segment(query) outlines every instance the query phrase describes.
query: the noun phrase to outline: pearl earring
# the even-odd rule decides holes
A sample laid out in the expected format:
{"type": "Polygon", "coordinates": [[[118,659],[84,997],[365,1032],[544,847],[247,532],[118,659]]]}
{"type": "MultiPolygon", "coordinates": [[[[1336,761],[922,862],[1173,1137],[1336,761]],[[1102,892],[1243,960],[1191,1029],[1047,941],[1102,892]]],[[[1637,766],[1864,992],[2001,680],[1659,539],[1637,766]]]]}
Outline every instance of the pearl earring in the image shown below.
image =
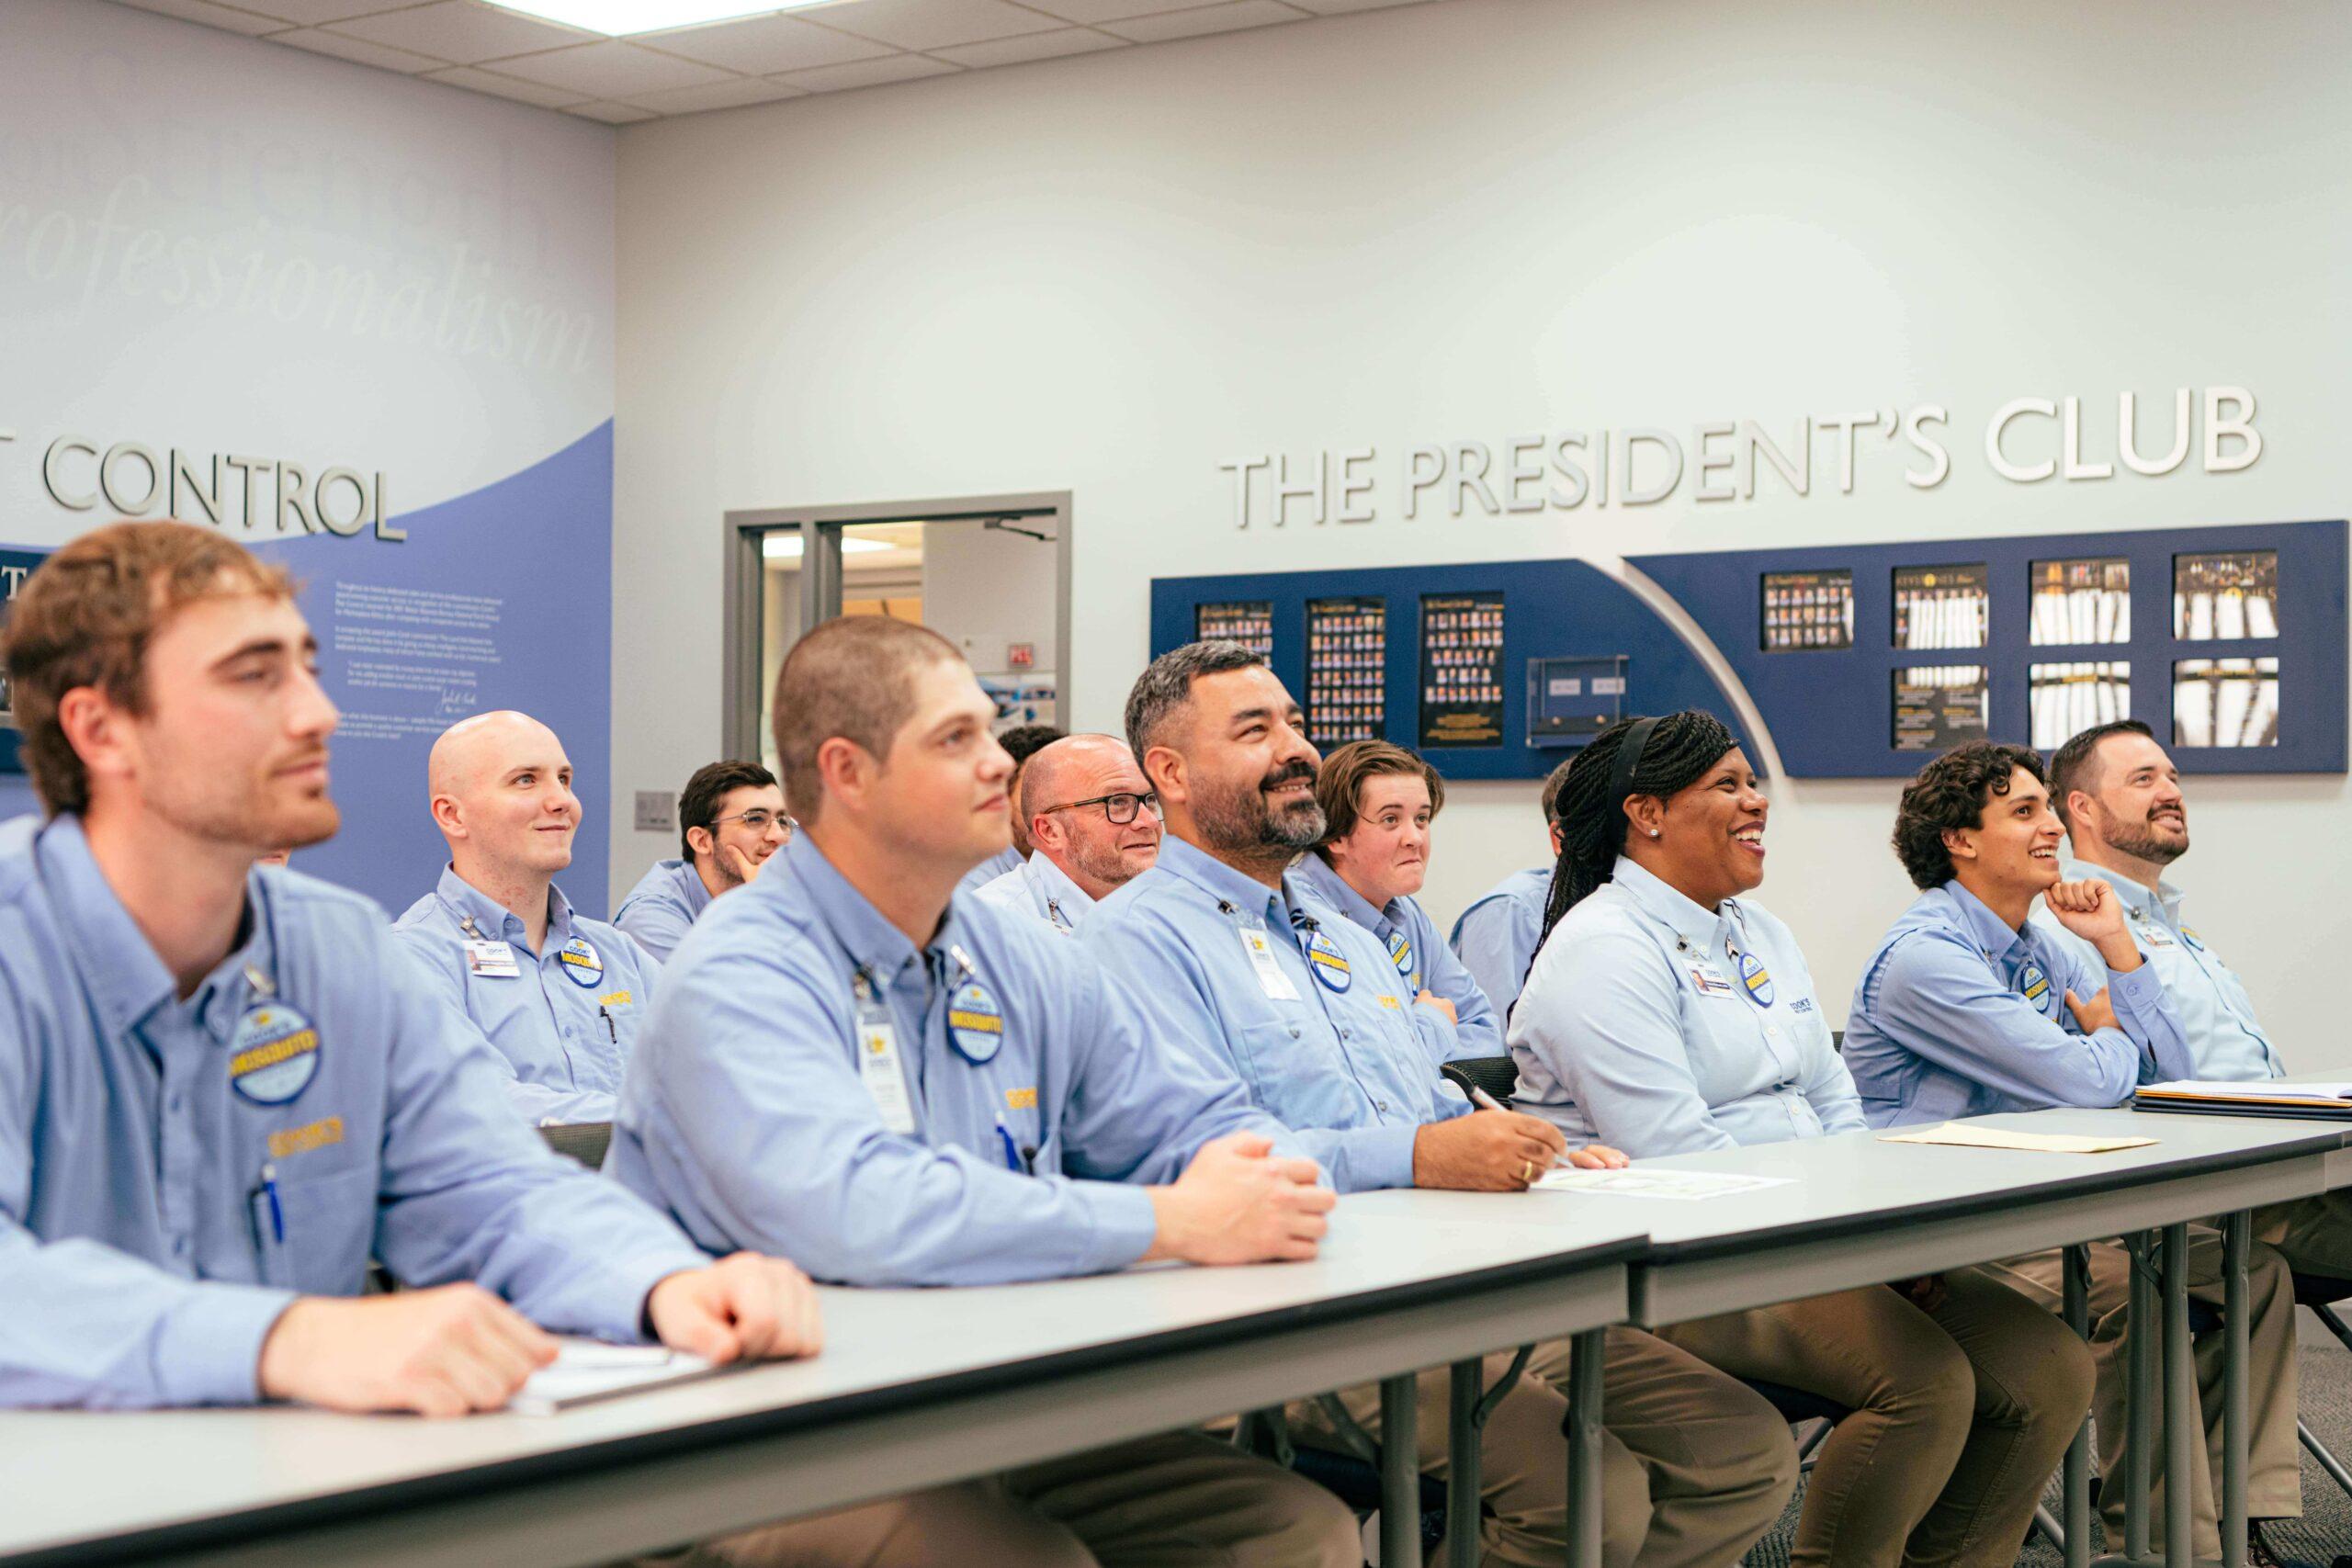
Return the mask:
{"type": "Polygon", "coordinates": [[[1648,830],[1650,838],[1656,839],[1661,837],[1661,831],[1656,829],[1652,829],[1648,830]]]}

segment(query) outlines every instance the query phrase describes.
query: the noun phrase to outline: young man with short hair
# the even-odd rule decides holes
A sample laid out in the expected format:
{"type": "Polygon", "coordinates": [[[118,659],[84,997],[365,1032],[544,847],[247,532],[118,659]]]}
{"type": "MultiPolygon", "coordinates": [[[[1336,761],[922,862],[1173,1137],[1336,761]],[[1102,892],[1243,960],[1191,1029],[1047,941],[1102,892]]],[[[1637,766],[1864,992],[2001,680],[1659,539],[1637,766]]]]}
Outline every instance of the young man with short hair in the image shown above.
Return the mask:
{"type": "MultiPolygon", "coordinates": [[[[844,617],[812,629],[784,660],[773,705],[777,754],[802,829],[757,881],[713,907],[680,945],[629,1072],[607,1169],[708,1246],[783,1247],[825,1280],[878,1286],[980,1284],[1098,1273],[1162,1258],[1213,1265],[1314,1257],[1334,1199],[1235,1083],[1153,1039],[1126,995],[1084,952],[1027,915],[951,895],[960,875],[1007,842],[1010,761],[988,730],[993,706],[953,646],[924,627],[878,617],[844,617]]],[[[1327,1492],[1198,1434],[1179,1433],[1015,1471],[991,1482],[1006,1525],[1049,1533],[1080,1562],[1232,1568],[1359,1568],[1352,1517],[1327,1492]]],[[[972,1563],[1028,1560],[974,1549],[972,1563]]]]}
{"type": "Polygon", "coordinates": [[[1032,757],[1012,792],[1018,814],[1029,822],[1031,850],[1023,864],[978,888],[976,897],[1035,914],[1057,931],[1072,935],[1094,904],[1155,863],[1161,833],[1157,804],[1125,740],[1107,735],[1077,735],[1053,741],[1032,757]]]}
{"type": "Polygon", "coordinates": [[[570,761],[553,730],[525,714],[501,711],[477,715],[451,726],[435,742],[429,760],[430,810],[451,852],[435,889],[413,903],[394,924],[394,935],[444,995],[486,1035],[514,1073],[509,1093],[516,1108],[536,1126],[609,1122],[624,1067],[656,984],[661,965],[616,927],[578,915],[553,878],[571,864],[581,813],[570,761]]]}
{"type": "MultiPolygon", "coordinates": [[[[1132,688],[1125,713],[1129,739],[1163,806],[1166,832],[1158,863],[1096,908],[1080,940],[1127,982],[1164,1038],[1183,1042],[1218,1069],[1238,1074],[1255,1099],[1327,1165],[1342,1191],[1408,1186],[1522,1191],[1564,1156],[1565,1138],[1547,1122],[1511,1111],[1475,1109],[1439,1072],[1409,1016],[1413,1004],[1388,951],[1367,931],[1310,898],[1288,866],[1325,832],[1316,792],[1319,757],[1305,737],[1302,713],[1262,659],[1237,642],[1193,642],[1156,659],[1132,688]]],[[[1778,1516],[1794,1481],[1795,1457],[1785,1423],[1758,1397],[1713,1368],[1648,1335],[1622,1327],[1609,1331],[1603,1439],[1603,1558],[1613,1568],[1693,1568],[1733,1562],[1778,1516]]],[[[1489,1565],[1557,1563],[1566,1540],[1565,1392],[1570,1346],[1560,1340],[1537,1347],[1521,1380],[1496,1405],[1481,1443],[1487,1517],[1478,1523],[1489,1565]]],[[[1442,1476],[1449,1454],[1445,1371],[1424,1374],[1415,1440],[1424,1472],[1442,1476]]],[[[1291,1405],[1293,1427],[1324,1447],[1341,1441],[1318,1400],[1291,1405]]],[[[1378,1427],[1378,1389],[1369,1384],[1340,1394],[1354,1419],[1378,1427]]],[[[1615,1152],[1587,1148],[1569,1157],[1587,1166],[1625,1163],[1615,1152]]],[[[1500,1378],[1512,1356],[1488,1358],[1487,1377],[1500,1378]]]]}
{"type": "MultiPolygon", "coordinates": [[[[32,780],[49,818],[0,828],[0,1295],[10,1304],[0,1343],[0,1405],[107,1408],[297,1401],[331,1409],[451,1416],[499,1408],[555,1350],[547,1330],[662,1342],[722,1360],[814,1354],[820,1339],[815,1293],[790,1263],[742,1253],[716,1265],[631,1195],[554,1155],[506,1109],[490,1050],[413,977],[375,905],[298,873],[253,868],[268,851],[321,842],[339,826],[326,766],[337,714],[315,679],[316,648],[285,575],[209,528],[158,522],[104,527],[64,547],[30,576],[14,601],[6,652],[32,780]],[[409,1288],[362,1298],[371,1257],[409,1288]]],[[[936,1515],[930,1495],[731,1538],[707,1550],[734,1564],[944,1565],[899,1545],[936,1515]]]]}
{"type": "Polygon", "coordinates": [[[774,774],[757,762],[729,760],[707,764],[694,773],[678,800],[682,858],[662,860],[648,871],[617,908],[613,923],[658,960],[665,961],[712,899],[749,882],[793,831],[782,793],[774,774]]]}
{"type": "MultiPolygon", "coordinates": [[[[1928,762],[1903,792],[1893,842],[1919,894],[1865,964],[1849,1010],[1843,1055],[1875,1127],[2056,1106],[2109,1107],[2127,1101],[2138,1083],[2195,1076],[2188,1044],[2157,973],[2134,942],[2121,897],[2108,879],[2067,877],[2058,852],[2062,834],[2040,755],[2028,748],[1975,741],[1928,762]],[[2038,896],[2047,915],[2028,919],[2038,896]]],[[[2296,1517],[2301,1512],[2295,1428],[2294,1303],[2287,1268],[2274,1251],[2254,1247],[2249,1507],[2256,1517],[2296,1517]]],[[[2091,1248],[2093,1349],[2099,1377],[2093,1408],[2103,1474],[2119,1474],[2124,1435],[2120,1358],[2131,1262],[2121,1246],[2106,1242],[2091,1248]]],[[[2190,1479],[2196,1555],[2219,1555],[2218,1513],[2211,1488],[2222,1446],[2222,1335],[2206,1334],[2196,1350],[2208,1434],[2190,1479]]],[[[2062,1255],[2053,1251],[1988,1266],[1988,1271],[2054,1309],[2062,1300],[2062,1255]]],[[[2191,1230],[2191,1293],[2217,1306],[2222,1299],[2220,1234],[2201,1225],[2191,1230]]],[[[2121,1525],[2120,1488],[2105,1495],[2110,1540],[2121,1525]]]]}
{"type": "MultiPolygon", "coordinates": [[[[956,892],[970,893],[1019,867],[1031,851],[1027,823],[1016,811],[1011,823],[1009,843],[974,866],[958,883],[956,892]]],[[[995,739],[1012,761],[1012,774],[1007,789],[1016,802],[1022,775],[1029,760],[1049,744],[1063,738],[1065,732],[1050,724],[1025,724],[1009,728],[995,739]]]]}

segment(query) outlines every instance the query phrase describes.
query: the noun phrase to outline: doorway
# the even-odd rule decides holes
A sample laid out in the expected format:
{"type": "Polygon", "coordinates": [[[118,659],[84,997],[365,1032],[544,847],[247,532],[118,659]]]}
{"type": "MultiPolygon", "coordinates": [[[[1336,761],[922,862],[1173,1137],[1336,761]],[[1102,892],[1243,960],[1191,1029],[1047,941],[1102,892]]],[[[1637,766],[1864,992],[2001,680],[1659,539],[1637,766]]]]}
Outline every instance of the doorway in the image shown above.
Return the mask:
{"type": "Polygon", "coordinates": [[[1067,491],[918,502],[730,512],[723,517],[725,562],[723,726],[727,756],[760,758],[773,772],[777,764],[766,710],[782,659],[805,629],[841,615],[881,615],[928,626],[957,647],[997,704],[999,728],[1041,721],[1067,728],[1071,529],[1067,491]]]}

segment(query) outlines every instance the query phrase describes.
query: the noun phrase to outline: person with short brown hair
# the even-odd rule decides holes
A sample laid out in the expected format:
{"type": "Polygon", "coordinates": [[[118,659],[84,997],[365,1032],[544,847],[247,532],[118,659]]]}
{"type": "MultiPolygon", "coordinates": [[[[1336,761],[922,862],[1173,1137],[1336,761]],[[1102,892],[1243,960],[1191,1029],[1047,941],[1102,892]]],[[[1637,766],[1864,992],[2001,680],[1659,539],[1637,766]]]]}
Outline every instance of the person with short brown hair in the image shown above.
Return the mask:
{"type": "Polygon", "coordinates": [[[1416,897],[1427,878],[1432,820],[1444,805],[1444,784],[1434,766],[1410,751],[1383,740],[1363,740],[1341,745],[1323,761],[1315,789],[1326,820],[1322,838],[1297,864],[1297,877],[1312,897],[1377,937],[1414,998],[1413,1019],[1437,1061],[1505,1055],[1500,1017],[1467,968],[1445,942],[1416,897]]]}
{"type": "Polygon", "coordinates": [[[678,802],[682,856],[655,863],[620,904],[612,922],[659,960],[666,961],[712,899],[748,883],[791,836],[793,827],[778,781],[764,766],[747,761],[729,760],[706,764],[692,774],[678,802]]]}

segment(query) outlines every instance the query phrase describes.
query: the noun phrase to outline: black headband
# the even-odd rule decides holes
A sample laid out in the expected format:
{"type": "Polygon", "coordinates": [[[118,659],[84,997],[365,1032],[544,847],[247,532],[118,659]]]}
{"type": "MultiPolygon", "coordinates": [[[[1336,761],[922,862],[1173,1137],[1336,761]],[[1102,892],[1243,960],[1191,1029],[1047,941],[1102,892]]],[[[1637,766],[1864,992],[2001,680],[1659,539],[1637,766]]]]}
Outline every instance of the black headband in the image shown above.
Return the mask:
{"type": "Polygon", "coordinates": [[[1656,729],[1662,720],[1658,716],[1636,719],[1621,743],[1614,760],[1610,793],[1610,810],[1618,811],[1633,792],[1633,780],[1645,750],[1656,729]]]}

